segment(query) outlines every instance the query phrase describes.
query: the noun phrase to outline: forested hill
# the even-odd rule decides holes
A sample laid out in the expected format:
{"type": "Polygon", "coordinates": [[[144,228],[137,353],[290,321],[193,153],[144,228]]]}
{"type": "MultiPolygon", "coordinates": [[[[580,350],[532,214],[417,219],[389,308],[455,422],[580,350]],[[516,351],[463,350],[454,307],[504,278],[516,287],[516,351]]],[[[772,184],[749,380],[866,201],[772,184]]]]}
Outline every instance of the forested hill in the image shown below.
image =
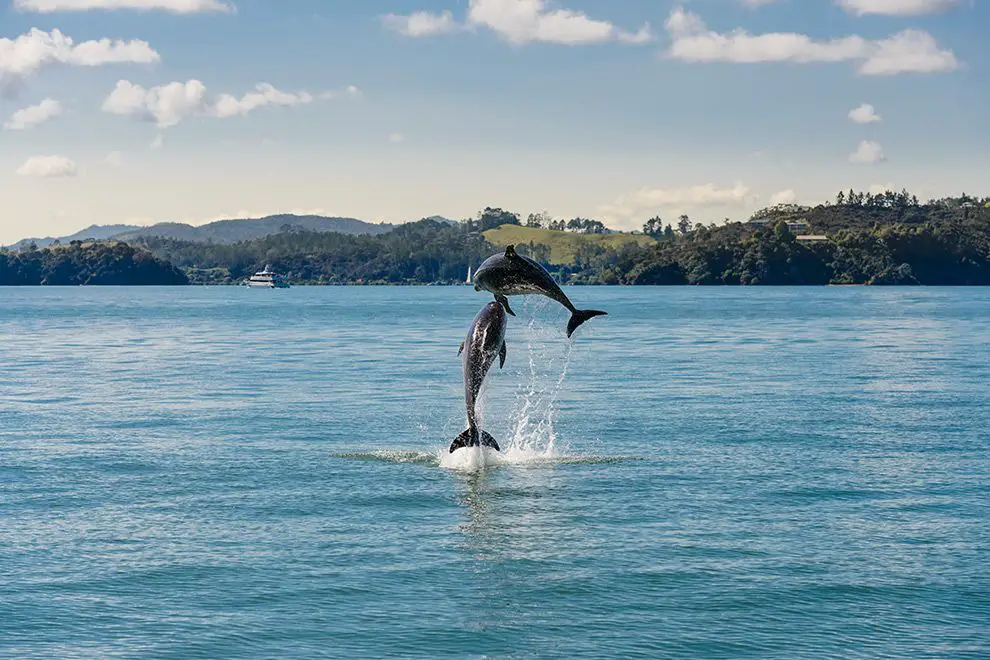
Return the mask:
{"type": "Polygon", "coordinates": [[[60,245],[42,249],[30,248],[16,252],[0,250],[0,285],[177,285],[188,284],[189,280],[185,273],[171,264],[156,257],[148,252],[122,242],[100,242],[84,243],[76,241],[68,245],[60,245]]]}
{"type": "Polygon", "coordinates": [[[533,214],[526,219],[501,209],[486,208],[474,219],[455,224],[428,220],[402,225],[380,236],[349,236],[331,233],[289,232],[229,245],[205,245],[160,238],[140,238],[140,245],[184,269],[195,283],[238,283],[267,263],[296,283],[463,283],[469,266],[477,267],[486,257],[502,249],[507,235],[519,240],[518,249],[547,265],[560,281],[581,284],[699,284],[703,285],[808,284],[990,284],[990,199],[956,198],[922,203],[905,192],[875,195],[843,192],[836,203],[811,208],[785,205],[760,210],[749,221],[703,226],[682,215],[675,228],[658,217],[645,222],[642,234],[615,234],[598,221],[576,218],[567,222],[533,214]]]}
{"type": "Polygon", "coordinates": [[[376,236],[307,230],[295,226],[274,234],[232,243],[207,243],[156,236],[136,236],[129,243],[147,252],[122,253],[119,245],[99,248],[74,245],[68,254],[53,250],[2,254],[7,281],[17,271],[20,283],[158,283],[187,276],[192,283],[240,283],[267,264],[296,284],[415,284],[464,282],[469,267],[477,268],[483,260],[513,241],[519,251],[543,262],[560,282],[575,284],[684,284],[717,285],[798,284],[872,284],[990,285],[990,198],[979,199],[966,196],[921,202],[906,192],[874,195],[851,191],[840,193],[834,202],[813,207],[782,205],[760,210],[745,222],[703,225],[681,215],[674,223],[655,216],[646,221],[641,232],[623,234],[611,231],[600,221],[578,217],[567,221],[536,213],[527,217],[497,208],[485,208],[476,218],[458,222],[431,218],[400,225],[376,236]],[[101,268],[89,265],[99,256],[101,268]]]}
{"type": "Polygon", "coordinates": [[[92,225],[69,236],[23,239],[8,247],[16,251],[33,244],[40,248],[54,244],[65,244],[75,240],[99,240],[110,239],[131,241],[144,236],[154,236],[196,242],[231,243],[258,238],[272,234],[296,231],[331,232],[374,235],[386,233],[396,226],[384,223],[376,224],[353,218],[306,215],[280,214],[265,217],[221,220],[197,226],[173,222],[164,222],[149,226],[119,225],[92,225]]]}
{"type": "Polygon", "coordinates": [[[357,235],[376,235],[391,231],[396,226],[389,224],[375,224],[352,218],[284,214],[258,218],[221,220],[198,226],[179,223],[161,223],[116,234],[112,238],[130,241],[146,235],[195,242],[207,242],[227,244],[264,237],[272,234],[303,231],[316,232],[332,232],[357,235]]]}
{"type": "Polygon", "coordinates": [[[140,227],[133,225],[115,224],[117,225],[92,225],[70,235],[59,237],[25,238],[7,247],[11,250],[20,250],[33,244],[35,247],[42,248],[47,247],[52,244],[67,244],[76,240],[104,240],[125,232],[140,229],[140,227]]]}
{"type": "Polygon", "coordinates": [[[493,251],[473,223],[452,224],[432,218],[398,226],[390,232],[376,236],[350,235],[328,232],[287,232],[230,245],[207,245],[156,237],[142,237],[135,242],[139,246],[185,270],[195,283],[236,283],[242,281],[268,263],[294,283],[332,284],[337,283],[423,283],[464,281],[469,264],[475,267],[493,251]]]}

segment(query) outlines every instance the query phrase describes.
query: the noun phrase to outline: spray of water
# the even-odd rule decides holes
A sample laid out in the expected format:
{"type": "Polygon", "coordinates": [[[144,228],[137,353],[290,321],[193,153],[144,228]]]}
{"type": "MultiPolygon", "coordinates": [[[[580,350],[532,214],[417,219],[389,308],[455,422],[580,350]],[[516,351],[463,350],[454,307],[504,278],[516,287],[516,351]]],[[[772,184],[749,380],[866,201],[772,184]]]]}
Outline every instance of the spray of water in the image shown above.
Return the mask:
{"type": "Polygon", "coordinates": [[[528,322],[516,325],[507,340],[511,364],[524,366],[510,369],[506,375],[517,380],[518,384],[512,391],[510,401],[504,401],[505,396],[487,397],[488,382],[484,385],[477,408],[478,418],[482,428],[491,430],[501,445],[502,452],[483,447],[465,448],[450,455],[444,446],[438,454],[440,467],[462,470],[475,470],[490,466],[552,463],[566,457],[568,444],[560,438],[554,427],[555,406],[569,367],[573,343],[563,336],[564,321],[556,314],[547,314],[549,305],[557,305],[548,299],[526,296],[516,319],[529,318],[528,322]]]}
{"type": "Polygon", "coordinates": [[[511,319],[507,337],[508,355],[504,372],[500,373],[496,364],[481,391],[476,411],[480,427],[491,433],[500,444],[501,452],[485,447],[461,448],[451,455],[448,450],[451,439],[465,427],[463,413],[451,417],[441,424],[442,430],[438,435],[434,423],[420,424],[420,432],[435,444],[432,451],[383,449],[336,454],[340,458],[419,464],[469,472],[500,466],[533,467],[568,464],[597,464],[639,459],[635,457],[596,455],[571,452],[568,438],[562,438],[555,426],[558,399],[564,388],[575,340],[567,340],[564,331],[567,315],[558,304],[543,297],[523,296],[513,307],[519,315],[511,319]]]}

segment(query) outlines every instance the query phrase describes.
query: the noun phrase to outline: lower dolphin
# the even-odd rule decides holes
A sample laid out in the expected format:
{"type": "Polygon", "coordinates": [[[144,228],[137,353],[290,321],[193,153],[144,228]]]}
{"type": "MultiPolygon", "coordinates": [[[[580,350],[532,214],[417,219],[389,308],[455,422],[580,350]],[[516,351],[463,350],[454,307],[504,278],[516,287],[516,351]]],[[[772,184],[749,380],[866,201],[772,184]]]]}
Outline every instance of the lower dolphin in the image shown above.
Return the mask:
{"type": "Polygon", "coordinates": [[[494,301],[484,306],[476,316],[465,339],[461,344],[458,355],[464,353],[463,364],[465,403],[467,411],[468,429],[461,433],[452,443],[449,448],[450,454],[461,447],[488,446],[500,452],[500,447],[492,436],[477,426],[475,409],[477,398],[484,380],[497,356],[499,360],[499,367],[503,368],[506,357],[505,331],[506,327],[506,311],[500,302],[494,301]]]}
{"type": "Polygon", "coordinates": [[[477,291],[484,290],[494,293],[496,300],[504,305],[509,314],[516,315],[510,308],[506,296],[513,295],[538,294],[546,296],[558,302],[571,312],[571,317],[567,325],[567,337],[571,336],[574,331],[582,324],[593,317],[608,314],[603,310],[577,310],[546,269],[534,260],[516,253],[513,245],[508,245],[503,254],[491,255],[475,272],[473,282],[477,291]]]}

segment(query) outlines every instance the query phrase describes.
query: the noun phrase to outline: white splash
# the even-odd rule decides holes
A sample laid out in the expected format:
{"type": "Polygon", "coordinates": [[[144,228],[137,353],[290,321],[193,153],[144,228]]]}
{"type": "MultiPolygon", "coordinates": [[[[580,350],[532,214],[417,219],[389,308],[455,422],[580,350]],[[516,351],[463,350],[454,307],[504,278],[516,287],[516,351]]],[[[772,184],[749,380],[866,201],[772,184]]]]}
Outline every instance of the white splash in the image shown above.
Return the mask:
{"type": "MultiPolygon", "coordinates": [[[[495,401],[488,401],[484,395],[488,385],[487,380],[477,405],[478,420],[481,427],[492,433],[501,446],[502,451],[481,447],[462,448],[450,454],[444,446],[438,454],[440,468],[473,471],[495,466],[516,465],[534,465],[554,463],[567,458],[566,451],[554,428],[555,405],[568,370],[573,344],[563,333],[563,323],[556,318],[551,326],[541,322],[536,314],[528,314],[532,319],[509,339],[509,360],[526,361],[527,367],[505,374],[512,377],[521,375],[525,378],[515,389],[510,401],[504,401],[505,395],[493,397],[495,401]],[[502,418],[502,424],[486,425],[486,417],[502,418]],[[508,408],[508,414],[494,413],[508,408]]],[[[534,311],[544,311],[551,300],[533,300],[534,311]]],[[[530,312],[530,300],[526,300],[522,311],[530,312]]]]}

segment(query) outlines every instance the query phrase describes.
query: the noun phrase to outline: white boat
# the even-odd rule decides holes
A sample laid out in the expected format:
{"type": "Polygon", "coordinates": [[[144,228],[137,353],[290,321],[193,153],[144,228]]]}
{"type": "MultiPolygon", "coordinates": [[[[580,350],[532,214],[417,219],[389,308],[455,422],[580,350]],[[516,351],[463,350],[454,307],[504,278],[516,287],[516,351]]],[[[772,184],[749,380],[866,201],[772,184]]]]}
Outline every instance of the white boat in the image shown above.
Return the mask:
{"type": "Polygon", "coordinates": [[[251,276],[247,282],[248,287],[265,288],[290,288],[288,282],[280,275],[272,271],[269,265],[266,265],[264,269],[251,276]]]}

